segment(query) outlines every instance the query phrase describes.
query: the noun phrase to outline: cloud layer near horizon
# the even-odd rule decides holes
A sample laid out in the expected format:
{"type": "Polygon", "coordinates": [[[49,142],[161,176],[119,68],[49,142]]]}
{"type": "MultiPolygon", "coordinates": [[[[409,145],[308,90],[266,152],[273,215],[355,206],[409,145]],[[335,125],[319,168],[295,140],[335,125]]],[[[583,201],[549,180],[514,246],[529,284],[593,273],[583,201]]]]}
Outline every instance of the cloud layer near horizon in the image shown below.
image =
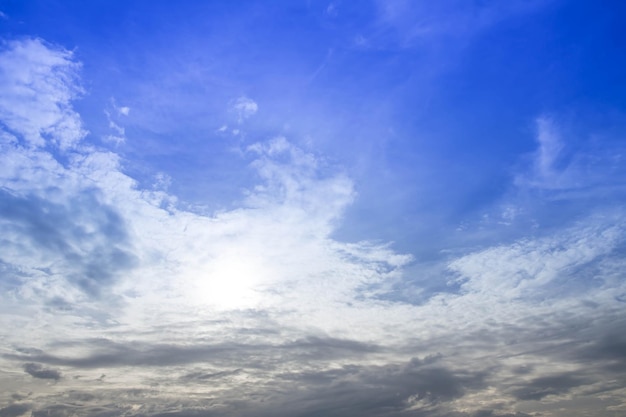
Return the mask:
{"type": "MultiPolygon", "coordinates": [[[[338,167],[280,136],[237,147],[243,168],[253,172],[257,182],[246,188],[235,208],[208,213],[186,208],[158,181],[148,190],[126,172],[124,156],[91,141],[73,102],[80,94],[79,65],[70,52],[34,38],[5,43],[0,60],[0,113],[2,122],[0,162],[0,315],[1,329],[0,416],[45,415],[209,416],[214,415],[504,416],[565,415],[573,407],[605,410],[603,416],[619,416],[626,408],[625,282],[622,276],[626,223],[619,181],[585,174],[598,166],[623,174],[623,162],[607,152],[575,155],[562,163],[557,124],[544,116],[538,120],[538,151],[517,175],[509,196],[480,224],[522,228],[558,210],[562,203],[589,195],[606,197],[551,229],[530,228],[524,236],[468,250],[461,244],[431,266],[376,241],[342,242],[333,237],[347,207],[357,198],[353,180],[338,167]]],[[[237,111],[241,126],[263,106],[244,96],[230,103],[237,111]]]]}

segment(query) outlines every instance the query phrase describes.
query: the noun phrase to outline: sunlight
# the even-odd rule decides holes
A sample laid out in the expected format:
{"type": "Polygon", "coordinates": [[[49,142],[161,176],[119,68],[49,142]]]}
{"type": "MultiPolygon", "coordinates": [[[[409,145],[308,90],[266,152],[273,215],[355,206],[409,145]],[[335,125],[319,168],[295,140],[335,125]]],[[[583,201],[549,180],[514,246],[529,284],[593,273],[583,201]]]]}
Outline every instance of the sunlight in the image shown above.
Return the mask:
{"type": "Polygon", "coordinates": [[[204,272],[195,275],[194,284],[190,286],[190,298],[200,304],[207,305],[222,310],[229,310],[251,308],[257,305],[261,299],[261,293],[258,288],[262,281],[262,277],[265,276],[265,268],[259,260],[249,256],[236,256],[232,254],[228,254],[215,259],[204,272]]]}

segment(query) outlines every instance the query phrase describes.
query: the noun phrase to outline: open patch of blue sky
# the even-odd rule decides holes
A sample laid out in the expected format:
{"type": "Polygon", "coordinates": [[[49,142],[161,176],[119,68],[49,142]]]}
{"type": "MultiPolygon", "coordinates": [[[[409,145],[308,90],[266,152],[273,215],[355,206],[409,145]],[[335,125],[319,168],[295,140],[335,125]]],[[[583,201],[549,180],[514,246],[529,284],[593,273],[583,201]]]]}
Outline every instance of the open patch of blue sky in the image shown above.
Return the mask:
{"type": "Polygon", "coordinates": [[[626,408],[626,333],[624,260],[626,237],[626,136],[623,6],[620,2],[569,2],[557,0],[467,1],[336,1],[218,2],[0,1],[0,416],[314,416],[621,416],[626,408]]]}

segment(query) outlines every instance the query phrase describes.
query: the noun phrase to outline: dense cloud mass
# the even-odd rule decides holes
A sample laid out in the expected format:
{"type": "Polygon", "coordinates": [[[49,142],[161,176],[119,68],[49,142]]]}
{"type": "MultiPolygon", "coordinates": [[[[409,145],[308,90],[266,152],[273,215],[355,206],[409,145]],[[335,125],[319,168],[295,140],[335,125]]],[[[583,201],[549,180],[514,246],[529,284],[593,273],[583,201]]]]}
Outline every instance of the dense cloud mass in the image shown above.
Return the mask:
{"type": "MultiPolygon", "coordinates": [[[[149,172],[132,150],[148,135],[173,135],[163,120],[148,121],[148,99],[145,109],[118,104],[112,97],[98,113],[110,132],[97,138],[97,117],[79,100],[89,94],[91,80],[82,78],[78,53],[30,36],[3,41],[0,59],[0,417],[86,416],[171,417],[246,416],[411,416],[438,417],[622,416],[626,411],[626,284],[625,278],[626,220],[622,175],[626,169],[621,142],[582,144],[570,150],[557,118],[539,114],[534,123],[535,148],[516,161],[505,190],[479,218],[442,230],[449,248],[417,255],[376,238],[372,216],[372,240],[341,238],[343,222],[361,197],[356,169],[349,170],[317,151],[311,142],[290,137],[288,126],[276,133],[254,121],[264,113],[263,102],[239,91],[223,101],[224,119],[212,132],[211,140],[228,141],[221,166],[224,175],[236,164],[238,196],[217,208],[183,201],[167,188],[175,181],[165,172],[149,172]],[[137,126],[125,128],[124,121],[137,113],[137,126]]],[[[374,7],[378,17],[369,30],[351,40],[354,50],[401,51],[420,46],[427,37],[445,46],[460,35],[451,28],[458,26],[468,41],[508,19],[537,10],[542,2],[511,2],[511,6],[484,6],[481,14],[444,16],[439,8],[415,10],[402,2],[383,2],[374,7]]],[[[329,52],[306,83],[322,79],[336,52],[329,52]]],[[[324,8],[324,19],[336,19],[342,8],[334,1],[324,8]]],[[[371,201],[400,198],[404,185],[371,201]]],[[[193,80],[202,72],[191,64],[185,76],[193,80]]],[[[168,78],[161,83],[165,90],[175,81],[168,78]]]]}

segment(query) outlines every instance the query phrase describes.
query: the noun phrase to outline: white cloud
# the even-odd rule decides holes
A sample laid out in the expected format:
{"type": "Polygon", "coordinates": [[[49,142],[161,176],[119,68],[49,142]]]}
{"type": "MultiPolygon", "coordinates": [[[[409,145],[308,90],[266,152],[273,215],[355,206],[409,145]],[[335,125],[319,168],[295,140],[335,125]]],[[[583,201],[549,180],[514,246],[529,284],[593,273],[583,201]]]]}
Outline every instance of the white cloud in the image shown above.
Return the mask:
{"type": "Polygon", "coordinates": [[[546,117],[541,117],[537,119],[537,130],[538,128],[537,141],[539,146],[535,163],[536,175],[543,178],[548,178],[552,176],[555,169],[554,165],[563,147],[561,139],[553,121],[546,117]]]}
{"type": "Polygon", "coordinates": [[[244,96],[241,96],[235,100],[232,104],[232,108],[238,115],[238,123],[242,123],[246,119],[247,119],[257,113],[258,109],[258,106],[256,102],[249,98],[244,96]]]}
{"type": "Polygon", "coordinates": [[[166,190],[171,185],[172,179],[170,176],[162,172],[158,172],[154,177],[153,189],[166,190]]]}
{"type": "Polygon", "coordinates": [[[125,134],[125,129],[114,122],[110,120],[109,127],[113,130],[118,134],[122,136],[126,135],[125,134]]]}
{"type": "Polygon", "coordinates": [[[102,138],[104,142],[112,144],[116,146],[119,146],[125,143],[126,139],[124,136],[111,135],[107,135],[102,138]]]}
{"type": "Polygon", "coordinates": [[[77,83],[77,73],[81,66],[72,59],[72,52],[46,46],[41,40],[32,39],[20,42],[16,41],[8,42],[3,48],[0,58],[0,90],[4,91],[0,97],[0,117],[11,131],[19,132],[25,141],[31,146],[41,147],[47,142],[65,150],[74,146],[86,135],[79,116],[71,107],[71,101],[82,93],[82,89],[77,83]]]}
{"type": "Polygon", "coordinates": [[[119,124],[114,119],[118,119],[120,118],[115,116],[128,116],[130,109],[127,107],[118,107],[114,98],[111,98],[111,106],[113,109],[113,114],[108,110],[105,109],[104,112],[106,116],[109,123],[109,127],[113,132],[113,134],[104,135],[102,138],[104,142],[112,144],[116,146],[120,146],[126,142],[126,135],[125,128],[119,124]]]}
{"type": "Polygon", "coordinates": [[[562,169],[557,168],[557,163],[565,146],[558,127],[554,120],[546,116],[542,116],[536,119],[536,134],[537,150],[532,156],[532,165],[529,171],[524,171],[518,175],[516,180],[519,185],[525,185],[542,188],[558,188],[569,186],[563,183],[562,169]]]}
{"type": "MultiPolygon", "coordinates": [[[[528,240],[522,240],[511,245],[498,246],[465,256],[452,262],[450,266],[451,270],[459,274],[464,291],[493,296],[506,300],[522,298],[533,299],[546,291],[545,286],[550,285],[551,281],[575,274],[581,266],[610,255],[626,238],[625,229],[622,216],[606,218],[603,216],[587,219],[588,226],[579,226],[552,236],[528,240]]],[[[570,289],[574,289],[582,284],[569,279],[570,289]]]]}
{"type": "Polygon", "coordinates": [[[116,99],[112,97],[110,101],[110,103],[114,110],[117,115],[128,116],[130,113],[130,107],[126,106],[119,106],[117,103],[116,99]]]}

